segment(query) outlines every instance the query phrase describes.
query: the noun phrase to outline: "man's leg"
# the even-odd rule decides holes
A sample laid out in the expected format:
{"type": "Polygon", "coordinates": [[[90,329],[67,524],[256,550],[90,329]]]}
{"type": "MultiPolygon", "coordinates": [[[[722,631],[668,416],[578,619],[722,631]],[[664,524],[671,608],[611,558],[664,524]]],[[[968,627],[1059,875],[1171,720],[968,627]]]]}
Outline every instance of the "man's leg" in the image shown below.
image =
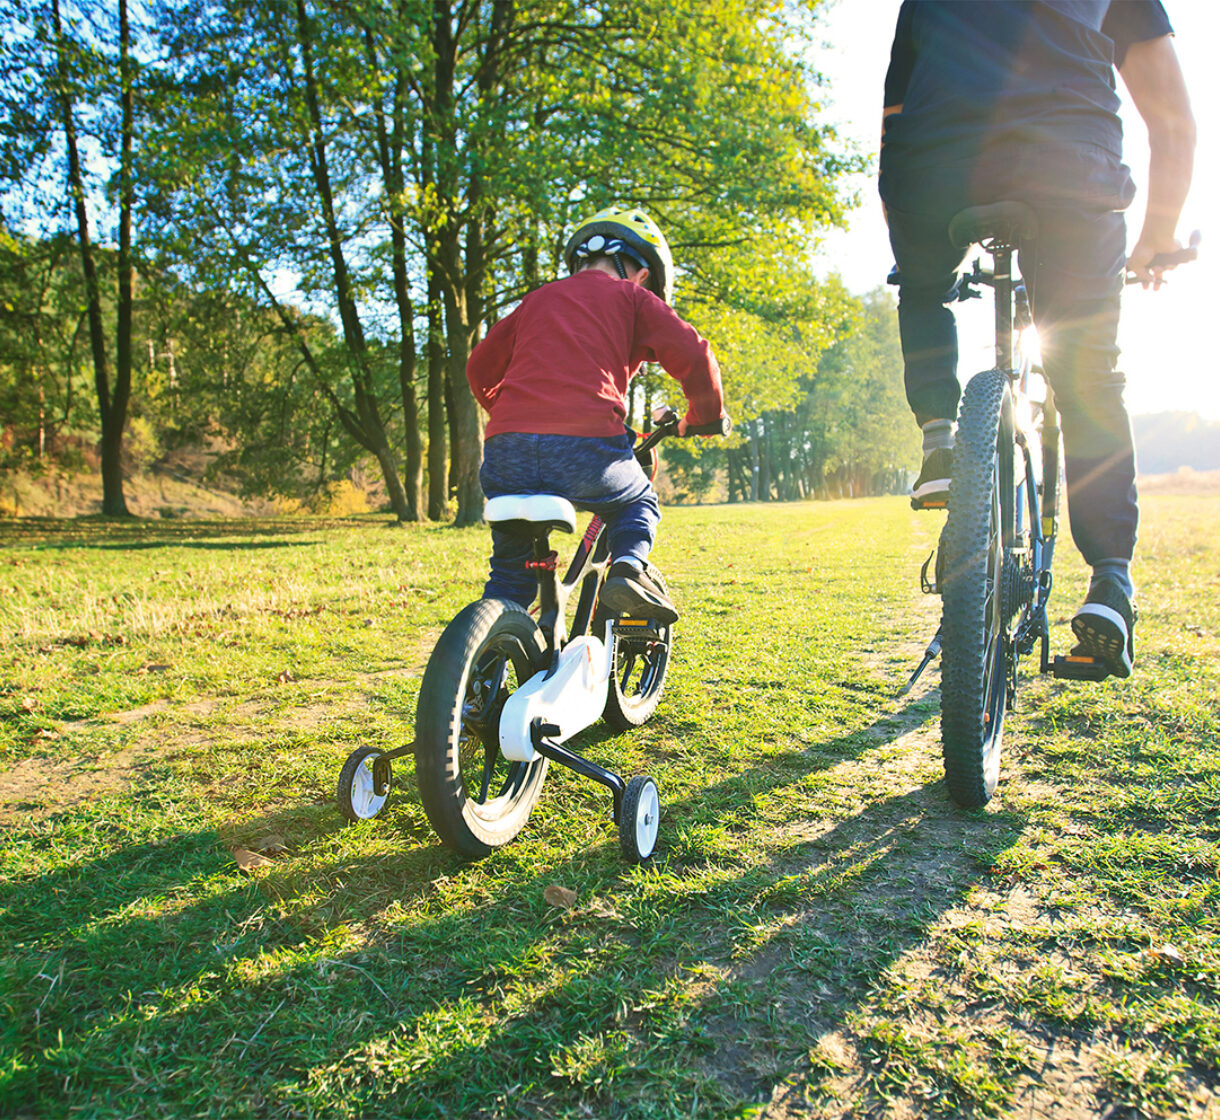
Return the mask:
{"type": "Polygon", "coordinates": [[[955,297],[962,253],[951,245],[946,234],[948,216],[932,216],[892,210],[888,213],[891,243],[899,269],[899,323],[904,362],[904,376],[907,400],[924,434],[924,461],[913,491],[915,504],[942,505],[947,497],[954,429],[960,391],[957,375],[958,346],[954,314],[946,304],[955,297]]]}
{"type": "Polygon", "coordinates": [[[1123,396],[1125,377],[1117,368],[1117,334],[1125,245],[1125,224],[1121,213],[1042,209],[1032,286],[1033,311],[1039,330],[1044,368],[1054,390],[1063,432],[1070,521],[1073,539],[1093,572],[1088,598],[1072,622],[1084,652],[1104,659],[1114,674],[1127,677],[1132,670],[1134,614],[1130,571],[1138,524],[1134,446],[1123,396]]]}

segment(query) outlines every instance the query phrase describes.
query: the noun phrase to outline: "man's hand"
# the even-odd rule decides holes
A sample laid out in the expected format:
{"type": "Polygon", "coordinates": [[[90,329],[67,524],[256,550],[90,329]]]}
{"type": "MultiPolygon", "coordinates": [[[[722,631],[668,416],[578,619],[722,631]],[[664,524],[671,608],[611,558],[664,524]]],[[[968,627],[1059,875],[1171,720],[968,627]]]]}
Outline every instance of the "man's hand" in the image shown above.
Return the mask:
{"type": "Polygon", "coordinates": [[[1146,290],[1150,285],[1156,291],[1164,282],[1164,273],[1174,268],[1176,264],[1160,265],[1150,264],[1159,254],[1171,254],[1180,251],[1184,246],[1174,237],[1155,239],[1143,236],[1136,245],[1127,260],[1126,269],[1146,290]]]}

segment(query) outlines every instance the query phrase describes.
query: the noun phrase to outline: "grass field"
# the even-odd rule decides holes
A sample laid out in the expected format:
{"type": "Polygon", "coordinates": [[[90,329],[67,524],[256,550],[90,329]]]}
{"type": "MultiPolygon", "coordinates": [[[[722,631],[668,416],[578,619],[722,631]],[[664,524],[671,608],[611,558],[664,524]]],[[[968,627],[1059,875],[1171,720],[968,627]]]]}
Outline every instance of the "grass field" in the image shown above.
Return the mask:
{"type": "MultiPolygon", "coordinates": [[[[1091,686],[1025,678],[1007,735],[1001,791],[984,812],[954,810],[940,775],[936,672],[901,701],[894,695],[935,627],[937,602],[918,593],[917,574],[938,525],[892,498],[832,504],[667,509],[657,554],[683,613],[666,694],[654,722],[628,736],[593,727],[578,742],[622,773],[650,772],[663,792],[661,847],[652,867],[625,867],[601,789],[554,767],[535,815],[518,841],[480,863],[464,864],[433,841],[407,764],[397,766],[393,800],[382,818],[344,829],[332,799],[338,768],[355,745],[409,741],[421,671],[440,628],[481,586],[486,531],[387,527],[384,520],[138,523],[0,522],[0,1115],[24,1117],[498,1117],[1217,1116],[1220,1100],[1220,494],[1152,497],[1142,529],[1137,677],[1091,686]],[[547,887],[576,892],[571,907],[548,904],[547,887]],[[244,870],[234,850],[261,855],[244,870]]],[[[1085,573],[1065,546],[1051,620],[1059,653],[1085,573]]]]}

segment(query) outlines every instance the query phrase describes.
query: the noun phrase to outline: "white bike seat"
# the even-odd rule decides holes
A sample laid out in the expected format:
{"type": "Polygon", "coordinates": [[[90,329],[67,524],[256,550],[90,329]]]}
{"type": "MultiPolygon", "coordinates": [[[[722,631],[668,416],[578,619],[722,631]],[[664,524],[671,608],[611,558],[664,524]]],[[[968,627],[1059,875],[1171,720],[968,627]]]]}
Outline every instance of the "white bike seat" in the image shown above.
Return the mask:
{"type": "Polygon", "coordinates": [[[576,511],[571,502],[557,495],[533,494],[529,495],[503,495],[488,500],[485,505],[484,518],[486,522],[508,528],[508,522],[523,522],[538,529],[574,532],[576,527],[576,511]]]}

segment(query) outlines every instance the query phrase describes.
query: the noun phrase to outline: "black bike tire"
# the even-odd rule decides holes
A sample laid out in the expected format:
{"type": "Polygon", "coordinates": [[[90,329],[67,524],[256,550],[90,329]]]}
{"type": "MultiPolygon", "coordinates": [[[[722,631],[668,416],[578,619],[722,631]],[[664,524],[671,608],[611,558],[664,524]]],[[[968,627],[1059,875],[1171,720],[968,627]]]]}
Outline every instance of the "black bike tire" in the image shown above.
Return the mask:
{"type": "MultiPolygon", "coordinates": [[[[660,628],[661,637],[657,643],[659,662],[650,672],[646,686],[642,691],[629,695],[623,694],[623,671],[620,656],[617,652],[609,684],[603,718],[615,730],[626,731],[643,725],[654,715],[663,693],[672,647],[674,629],[672,624],[660,628]]],[[[653,565],[647,565],[646,572],[668,598],[668,589],[662,574],[653,565]]],[[[605,623],[611,617],[599,611],[595,614],[593,634],[605,638],[605,623]]],[[[631,646],[623,646],[623,650],[629,650],[631,646]]]]}
{"type": "Polygon", "coordinates": [[[462,712],[472,668],[488,650],[502,647],[513,662],[519,685],[546,665],[545,643],[538,626],[523,608],[507,600],[486,599],[468,605],[448,624],[432,653],[422,680],[415,725],[416,779],[425,813],[439,838],[447,846],[470,858],[480,858],[509,842],[523,829],[542,790],[548,759],[511,763],[498,795],[482,804],[468,796],[461,777],[460,736],[462,712]]]}
{"type": "Polygon", "coordinates": [[[996,494],[1002,479],[1013,479],[1012,403],[1008,377],[1002,370],[991,370],[973,377],[965,389],[960,409],[947,516],[943,537],[941,726],[943,758],[950,797],[963,808],[978,808],[990,801],[998,782],[1008,675],[1003,625],[998,605],[1002,592],[1002,567],[988,587],[989,566],[994,565],[997,551],[1002,565],[1004,514],[996,508],[1012,510],[1013,495],[996,494]]]}

